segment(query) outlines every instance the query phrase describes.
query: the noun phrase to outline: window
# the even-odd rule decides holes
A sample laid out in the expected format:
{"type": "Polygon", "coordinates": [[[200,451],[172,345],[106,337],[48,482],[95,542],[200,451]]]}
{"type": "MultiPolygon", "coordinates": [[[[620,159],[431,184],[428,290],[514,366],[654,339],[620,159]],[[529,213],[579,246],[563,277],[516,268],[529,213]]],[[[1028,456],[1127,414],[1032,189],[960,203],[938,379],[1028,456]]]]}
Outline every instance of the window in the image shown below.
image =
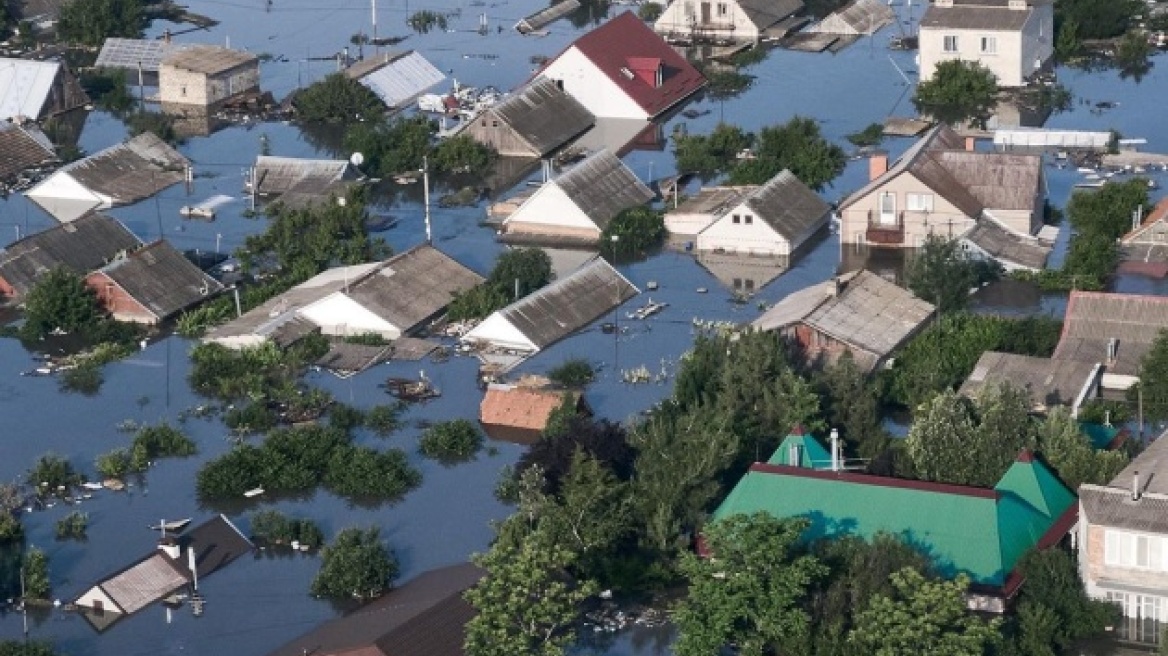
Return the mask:
{"type": "Polygon", "coordinates": [[[741,222],[741,218],[739,214],[736,214],[732,215],[732,223],[734,224],[738,224],[741,222]]]}
{"type": "Polygon", "coordinates": [[[499,123],[498,120],[492,120],[492,127],[499,127],[499,123]]]}
{"type": "Polygon", "coordinates": [[[755,288],[755,281],[752,279],[744,279],[744,289],[749,292],[753,292],[755,288]]]}
{"type": "Polygon", "coordinates": [[[718,17],[724,17],[728,15],[728,3],[718,3],[717,7],[718,17]]]}
{"type": "Polygon", "coordinates": [[[1160,571],[1168,571],[1168,549],[1165,549],[1164,538],[1154,535],[1143,535],[1108,529],[1105,535],[1105,565],[1160,571]]]}
{"type": "Polygon", "coordinates": [[[949,53],[954,53],[958,51],[958,37],[955,35],[947,35],[943,37],[943,51],[949,53]]]}
{"type": "Polygon", "coordinates": [[[738,290],[742,289],[742,279],[738,278],[734,278],[733,281],[733,289],[738,290]]]}
{"type": "Polygon", "coordinates": [[[925,212],[929,212],[933,211],[933,194],[924,194],[908,193],[906,196],[906,208],[908,211],[925,212]]]}
{"type": "Polygon", "coordinates": [[[982,54],[996,54],[997,50],[997,41],[996,37],[982,37],[980,41],[980,50],[982,54]]]}
{"type": "Polygon", "coordinates": [[[744,223],[748,225],[752,224],[753,220],[753,219],[752,215],[745,215],[744,218],[744,223]]]}

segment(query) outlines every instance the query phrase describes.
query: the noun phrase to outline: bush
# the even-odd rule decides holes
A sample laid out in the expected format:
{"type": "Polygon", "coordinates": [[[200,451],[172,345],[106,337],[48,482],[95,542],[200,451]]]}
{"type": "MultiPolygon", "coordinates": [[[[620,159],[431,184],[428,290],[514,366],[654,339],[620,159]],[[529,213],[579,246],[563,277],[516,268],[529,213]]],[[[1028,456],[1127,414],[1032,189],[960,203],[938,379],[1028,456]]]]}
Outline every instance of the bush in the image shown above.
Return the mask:
{"type": "Polygon", "coordinates": [[[42,275],[25,296],[25,321],[21,329],[22,338],[29,341],[39,340],[54,332],[74,333],[91,329],[103,319],[95,293],[85,285],[83,278],[62,267],[58,267],[42,275]]]}
{"type": "Polygon", "coordinates": [[[690,172],[708,176],[727,170],[735,161],[737,154],[751,144],[753,136],[745,132],[739,127],[719,122],[710,135],[674,135],[674,153],[678,170],[682,172],[690,172]]]}
{"type": "Polygon", "coordinates": [[[550,282],[553,276],[550,256],[540,248],[517,248],[505,252],[499,257],[486,282],[464,293],[455,294],[448,308],[447,316],[452,320],[458,321],[484,317],[516,300],[533,292],[550,282]]]}
{"type": "Polygon", "coordinates": [[[347,432],[362,425],[365,419],[364,414],[358,409],[352,406],[340,403],[336,403],[331,406],[328,412],[329,422],[330,426],[347,432]]]}
{"type": "Polygon", "coordinates": [[[496,151],[466,135],[461,135],[442,140],[432,152],[432,163],[438,173],[458,173],[481,174],[488,169],[497,156],[496,151]]]}
{"type": "Polygon", "coordinates": [[[136,136],[145,133],[151,133],[163,141],[173,145],[180,144],[184,141],[175,130],[175,120],[173,116],[156,112],[139,111],[127,116],[125,121],[130,136],[136,136]]]}
{"type": "Polygon", "coordinates": [[[323,543],[323,534],[319,527],[312,520],[291,518],[275,510],[256,512],[251,518],[251,532],[254,537],[272,544],[281,545],[289,545],[294,541],[311,549],[319,548],[323,543]]]}
{"type": "Polygon", "coordinates": [[[424,456],[437,460],[445,464],[451,464],[472,459],[482,446],[483,437],[475,426],[467,420],[460,419],[437,423],[426,430],[420,438],[419,449],[424,456]]]}
{"type": "Polygon", "coordinates": [[[325,486],[336,494],[351,498],[396,499],[421,484],[421,474],[410,465],[405,453],[399,449],[391,449],[382,453],[371,448],[350,446],[337,449],[331,454],[323,481],[325,486]]]}
{"type": "Polygon", "coordinates": [[[124,448],[120,448],[98,455],[95,461],[95,468],[102,477],[109,479],[120,479],[124,477],[133,470],[131,456],[129,450],[124,448]]]}
{"type": "Polygon", "coordinates": [[[401,416],[407,408],[404,402],[399,401],[394,404],[373,406],[365,415],[365,425],[379,435],[384,437],[399,429],[401,425],[401,416]]]}
{"type": "Polygon", "coordinates": [[[75,471],[68,460],[49,452],[39,458],[27,476],[27,482],[40,494],[55,494],[61,491],[65,494],[72,488],[84,482],[85,477],[75,471]]]}
{"type": "Polygon", "coordinates": [[[638,255],[662,243],[666,235],[663,212],[642,206],[624,210],[611,220],[602,232],[600,239],[601,252],[607,257],[618,259],[621,254],[627,257],[638,255]]]}
{"type": "Polygon", "coordinates": [[[291,101],[300,120],[311,122],[331,122],[376,121],[381,119],[386,112],[386,106],[377,95],[358,81],[349,78],[340,72],[329,75],[317,82],[297,92],[291,101]]]}
{"type": "Polygon", "coordinates": [[[582,358],[572,358],[562,363],[548,372],[548,378],[553,382],[563,387],[576,388],[582,387],[593,381],[595,377],[594,369],[588,361],[582,358]]]}
{"type": "Polygon", "coordinates": [[[36,547],[30,547],[25,553],[23,559],[23,572],[26,598],[37,600],[49,600],[51,593],[51,585],[49,575],[49,558],[45,552],[36,547]]]}
{"type": "Polygon", "coordinates": [[[74,511],[59,520],[56,524],[56,539],[61,540],[71,539],[74,540],[85,540],[87,536],[87,530],[88,518],[87,514],[79,511],[74,511]]]}
{"type": "Polygon", "coordinates": [[[789,171],[812,190],[820,191],[844,170],[846,156],[842,149],[822,136],[819,125],[814,119],[797,116],[783,124],[764,128],[760,131],[755,144],[753,159],[743,160],[734,165],[729,178],[730,183],[738,185],[755,184],[764,184],[785,169],[789,171]]]}
{"type": "Polygon", "coordinates": [[[10,510],[0,510],[0,545],[12,544],[20,541],[23,537],[23,526],[17,517],[10,510]]]}
{"type": "Polygon", "coordinates": [[[139,472],[145,471],[153,460],[166,457],[185,457],[193,455],[197,452],[197,447],[194,441],[180,431],[164,423],[157,426],[145,427],[138,431],[132,443],[130,451],[130,458],[131,470],[139,472]]]}
{"type": "Polygon", "coordinates": [[[355,126],[345,134],[345,145],[347,149],[360,152],[366,157],[364,167],[370,173],[386,177],[419,171],[423,164],[423,159],[432,149],[432,136],[436,129],[435,123],[422,114],[407,118],[398,117],[388,124],[364,125],[355,126]]]}
{"type": "Polygon", "coordinates": [[[321,567],[311,586],[312,594],[323,597],[368,599],[376,597],[388,590],[399,571],[397,561],[381,541],[379,529],[374,527],[366,529],[351,528],[341,531],[334,541],[323,549],[321,567]]]}
{"type": "Polygon", "coordinates": [[[648,22],[655,22],[662,14],[665,8],[662,4],[655,2],[643,2],[638,9],[638,17],[642,20],[648,22]]]}
{"type": "Polygon", "coordinates": [[[238,434],[253,434],[266,432],[274,428],[278,420],[276,412],[270,408],[266,402],[254,402],[239,406],[232,406],[224,415],[224,422],[227,427],[238,434]]]}
{"type": "Polygon", "coordinates": [[[858,147],[870,147],[878,145],[883,141],[884,135],[884,128],[882,124],[878,123],[872,123],[867,126],[861,131],[847,135],[846,138],[849,142],[858,147]]]}

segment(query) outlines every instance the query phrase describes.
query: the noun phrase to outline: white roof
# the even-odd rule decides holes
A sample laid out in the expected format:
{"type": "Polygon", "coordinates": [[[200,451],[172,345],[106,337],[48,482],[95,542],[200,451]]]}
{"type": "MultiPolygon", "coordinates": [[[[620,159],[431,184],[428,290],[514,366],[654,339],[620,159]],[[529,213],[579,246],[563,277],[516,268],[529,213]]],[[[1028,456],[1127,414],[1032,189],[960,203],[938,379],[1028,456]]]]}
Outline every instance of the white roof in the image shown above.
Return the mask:
{"type": "Polygon", "coordinates": [[[5,120],[20,116],[34,119],[38,118],[49,96],[55,78],[60,68],[59,62],[47,62],[8,58],[0,58],[0,120],[5,120]]]}
{"type": "Polygon", "coordinates": [[[95,63],[96,68],[116,68],[136,71],[140,65],[144,72],[158,72],[162,60],[169,54],[191,47],[198,44],[179,43],[156,39],[132,39],[109,37],[104,43],[95,63]]]}
{"type": "Polygon", "coordinates": [[[417,52],[411,52],[396,59],[360,78],[360,82],[375,93],[390,107],[401,107],[445,79],[445,75],[417,52]]]}

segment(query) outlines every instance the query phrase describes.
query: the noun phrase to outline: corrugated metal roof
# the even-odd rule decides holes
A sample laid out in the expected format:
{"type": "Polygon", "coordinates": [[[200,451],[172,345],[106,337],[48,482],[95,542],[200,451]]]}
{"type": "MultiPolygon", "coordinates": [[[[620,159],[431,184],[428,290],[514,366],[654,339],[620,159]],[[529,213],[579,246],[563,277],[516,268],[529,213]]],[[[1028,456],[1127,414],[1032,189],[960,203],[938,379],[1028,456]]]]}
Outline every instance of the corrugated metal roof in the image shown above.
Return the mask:
{"type": "Polygon", "coordinates": [[[355,64],[344,71],[349,78],[358,80],[382,99],[388,107],[395,108],[403,106],[445,79],[445,75],[419,53],[414,50],[403,53],[387,53],[369,58],[355,64]]]}
{"type": "Polygon", "coordinates": [[[1057,405],[1071,406],[1092,375],[1095,364],[1075,361],[1035,357],[990,351],[983,354],[960,389],[961,394],[975,398],[985,385],[1008,383],[1029,393],[1032,407],[1042,412],[1057,405]]]}
{"type": "Polygon", "coordinates": [[[57,159],[54,147],[45,134],[34,123],[21,126],[5,122],[0,122],[0,181],[9,179],[25,170],[45,165],[57,159]]]}
{"type": "Polygon", "coordinates": [[[231,49],[219,46],[199,44],[184,48],[171,49],[165,52],[161,64],[167,66],[207,75],[216,75],[247,64],[254,64],[258,67],[258,59],[256,55],[243,51],[231,49]]]}
{"type": "Polygon", "coordinates": [[[189,581],[189,575],[176,567],[171,559],[161,552],[156,552],[131,567],[100,584],[101,588],[118,606],[125,614],[132,614],[186,585],[189,581]]]}
{"type": "Polygon", "coordinates": [[[1020,31],[1032,13],[1033,9],[1020,10],[999,6],[964,6],[940,7],[934,4],[928,7],[920,21],[921,30],[937,29],[989,30],[1004,31],[1020,31]]]}
{"type": "Polygon", "coordinates": [[[391,258],[376,271],[352,285],[346,295],[375,314],[407,332],[434,315],[443,311],[456,293],[465,292],[483,282],[484,278],[432,246],[423,244],[391,258]]]}
{"type": "Polygon", "coordinates": [[[262,195],[273,195],[295,190],[303,192],[315,189],[326,189],[336,182],[357,177],[356,171],[347,160],[331,160],[268,156],[257,156],[255,170],[256,192],[262,195]]]}
{"type": "Polygon", "coordinates": [[[747,198],[746,205],[779,234],[792,243],[801,241],[809,231],[813,231],[823,225],[830,210],[830,206],[786,168],[747,198]]]}
{"type": "Polygon", "coordinates": [[[558,87],[554,81],[540,77],[488,111],[489,115],[495,117],[516,132],[542,156],[549,153],[589,128],[595,122],[595,118],[581,103],[558,87]]]}
{"type": "Polygon", "coordinates": [[[1027,235],[1022,235],[1004,228],[991,218],[986,217],[979,220],[963,238],[990,256],[1004,263],[1031,270],[1042,270],[1053,247],[1027,235]]]}
{"type": "Polygon", "coordinates": [[[40,276],[59,266],[64,267],[76,274],[83,275],[101,267],[119,254],[139,247],[141,243],[125,226],[115,219],[101,214],[92,214],[66,224],[62,224],[13,243],[0,252],[0,277],[15,289],[18,296],[25,294],[40,276]]]}
{"type": "Polygon", "coordinates": [[[798,12],[805,6],[802,0],[737,0],[737,4],[753,25],[761,31],[798,12]]]}
{"type": "Polygon", "coordinates": [[[807,29],[806,32],[836,34],[872,34],[896,20],[896,16],[891,7],[877,0],[856,0],[850,4],[826,17],[819,23],[807,29]]]}
{"type": "Polygon", "coordinates": [[[20,117],[40,119],[61,66],[59,62],[4,58],[0,58],[0,121],[20,117]]]}
{"type": "Polygon", "coordinates": [[[1062,335],[1053,357],[1074,359],[1093,363],[1102,362],[1106,364],[1106,372],[1121,375],[1137,375],[1143,358],[1161,331],[1168,326],[1168,297],[1076,291],[1071,291],[1064,319],[1062,335]],[[1111,339],[1117,339],[1116,357],[1114,361],[1107,363],[1108,344],[1111,339]]]}
{"type": "Polygon", "coordinates": [[[168,242],[160,240],[136,251],[124,258],[114,260],[101,271],[133,298],[153,313],[160,321],[223,291],[223,285],[199,269],[168,242]]]}
{"type": "Polygon", "coordinates": [[[578,208],[582,211],[603,231],[610,221],[622,211],[649,202],[655,196],[621,160],[607,150],[602,150],[589,157],[550,183],[559,187],[578,208]]]}
{"type": "Polygon", "coordinates": [[[94,64],[95,68],[112,68],[137,71],[140,65],[143,72],[157,73],[162,60],[169,54],[199,45],[198,44],[180,43],[158,39],[132,39],[111,37],[106,39],[94,64]]]}

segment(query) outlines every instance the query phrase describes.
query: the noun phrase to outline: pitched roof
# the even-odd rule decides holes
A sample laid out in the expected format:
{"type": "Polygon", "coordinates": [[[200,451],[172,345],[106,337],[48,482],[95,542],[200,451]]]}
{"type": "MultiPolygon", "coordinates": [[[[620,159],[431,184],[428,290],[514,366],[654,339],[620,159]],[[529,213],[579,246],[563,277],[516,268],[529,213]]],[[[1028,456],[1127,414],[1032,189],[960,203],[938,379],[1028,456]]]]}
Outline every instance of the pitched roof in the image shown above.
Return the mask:
{"type": "Polygon", "coordinates": [[[348,78],[357,80],[376,94],[389,107],[394,108],[401,107],[445,79],[445,75],[419,53],[414,50],[404,52],[388,52],[368,58],[354,64],[343,71],[348,78]]]}
{"type": "Polygon", "coordinates": [[[797,323],[804,323],[844,343],[880,356],[889,354],[931,317],[934,311],[933,305],[915,297],[912,293],[865,269],[797,292],[780,301],[751,324],[760,330],[778,330],[797,323]]]}
{"type": "Polygon", "coordinates": [[[166,52],[160,62],[162,66],[172,67],[200,74],[213,76],[247,64],[258,64],[258,57],[252,53],[227,48],[215,45],[207,45],[199,44],[185,48],[173,49],[166,52]]]}
{"type": "Polygon", "coordinates": [[[1023,235],[1008,229],[989,217],[983,217],[962,237],[993,258],[1013,266],[1036,271],[1044,268],[1053,246],[1028,235],[1023,235]]]}
{"type": "Polygon", "coordinates": [[[137,248],[142,243],[125,226],[115,219],[101,214],[91,214],[72,222],[56,226],[13,243],[0,252],[0,276],[20,295],[26,294],[40,276],[57,267],[64,267],[77,275],[84,275],[114,259],[118,254],[137,248]]]}
{"type": "Polygon", "coordinates": [[[1142,244],[1168,245],[1168,196],[1158,202],[1139,226],[1130,231],[1121,238],[1121,243],[1126,246],[1142,244]]]}
{"type": "Polygon", "coordinates": [[[975,397],[985,385],[993,383],[1007,383],[1027,391],[1033,408],[1039,411],[1044,411],[1057,405],[1070,406],[1078,401],[1088,383],[1094,379],[1094,363],[1069,360],[1035,357],[992,351],[987,351],[981,357],[959,391],[965,396],[975,397]]]}
{"type": "Polygon", "coordinates": [[[1080,485],[1080,499],[1085,517],[1092,523],[1152,533],[1168,534],[1168,440],[1164,433],[1154,440],[1115,477],[1105,485],[1080,485]],[[1132,488],[1137,471],[1139,473],[1138,486],[1141,494],[1138,500],[1132,500],[1132,488]]]}
{"type": "Polygon", "coordinates": [[[471,564],[461,564],[428,571],[351,614],[324,623],[313,630],[270,652],[268,656],[301,656],[305,653],[322,656],[462,656],[466,622],[474,616],[474,608],[462,598],[462,593],[480,580],[486,572],[471,564]]]}
{"type": "Polygon", "coordinates": [[[848,34],[870,34],[874,33],[886,25],[896,20],[896,15],[890,6],[876,0],[854,0],[853,2],[827,16],[819,23],[811,27],[806,31],[817,33],[848,34]]]}
{"type": "Polygon", "coordinates": [[[783,441],[775,451],[767,462],[771,465],[778,465],[816,469],[825,469],[831,467],[831,454],[813,435],[806,433],[802,426],[797,426],[792,431],[783,441]],[[792,457],[797,453],[798,457],[792,457]]]}
{"type": "Polygon", "coordinates": [[[1161,331],[1168,327],[1168,297],[1076,291],[1071,291],[1069,298],[1061,336],[1053,357],[1093,363],[1105,363],[1106,372],[1121,375],[1137,375],[1141,361],[1161,331]],[[1118,340],[1114,362],[1107,362],[1108,344],[1111,339],[1118,340]]]}
{"type": "Polygon", "coordinates": [[[517,133],[535,150],[542,156],[556,149],[594,124],[595,118],[581,103],[561,89],[550,79],[541,76],[487,111],[517,133]]]}
{"type": "Polygon", "coordinates": [[[697,194],[687,197],[680,202],[678,206],[667,209],[666,216],[673,214],[707,214],[715,216],[721,216],[757,191],[760,187],[756,185],[726,186],[702,187],[697,194]]]}
{"type": "Polygon", "coordinates": [[[123,258],[116,259],[101,269],[102,273],[115,283],[131,297],[155,315],[161,321],[223,290],[222,284],[199,269],[167,241],[160,240],[133,252],[123,258]]]}
{"type": "Polygon", "coordinates": [[[9,58],[0,58],[0,121],[18,117],[25,117],[35,120],[40,118],[48,102],[58,74],[62,67],[59,62],[9,58]]]}
{"type": "Polygon", "coordinates": [[[1003,588],[1021,556],[1031,548],[1055,541],[1068,530],[1076,509],[1074,495],[1041,463],[1024,452],[993,489],[914,481],[847,472],[820,471],[807,468],[755,463],[714,513],[714,519],[763,511],[780,518],[801,516],[811,520],[807,540],[850,534],[869,539],[882,532],[898,536],[930,556],[939,570],[949,576],[965,572],[976,584],[1003,588]]]}
{"type": "Polygon", "coordinates": [[[1024,10],[1011,9],[998,3],[979,3],[973,6],[942,7],[931,3],[920,20],[920,28],[925,29],[949,29],[1017,31],[1022,29],[1034,9],[1028,8],[1024,10]]]}
{"type": "Polygon", "coordinates": [[[788,170],[785,169],[747,197],[745,203],[750,209],[779,234],[790,241],[795,241],[821,222],[830,211],[830,206],[813,191],[788,170]]]}
{"type": "Polygon", "coordinates": [[[499,384],[491,384],[487,389],[480,406],[480,423],[536,431],[544,431],[552,413],[562,404],[565,396],[574,401],[580,399],[580,393],[576,391],[551,389],[517,385],[499,384]]]}
{"type": "Polygon", "coordinates": [[[28,169],[42,166],[57,160],[54,147],[43,132],[35,125],[18,126],[7,122],[0,122],[0,181],[6,180],[28,169]]]}
{"type": "Polygon", "coordinates": [[[707,84],[704,76],[631,11],[622,13],[576,40],[570,47],[575,47],[650,116],[658,116],[707,84]],[[629,58],[658,58],[663,65],[662,84],[658,87],[637,76],[623,73],[630,69],[629,58]]]}
{"type": "Polygon", "coordinates": [[[561,189],[576,206],[583,212],[602,230],[622,211],[649,202],[655,196],[621,160],[607,150],[602,150],[589,157],[549,183],[561,189]]]}
{"type": "Polygon", "coordinates": [[[261,155],[257,157],[254,173],[256,192],[263,195],[280,194],[291,191],[309,191],[325,189],[337,182],[357,177],[357,173],[347,160],[331,160],[298,158],[261,155]]]}
{"type": "Polygon", "coordinates": [[[803,0],[737,0],[738,6],[754,26],[761,31],[796,13],[804,7],[803,0]]]}

